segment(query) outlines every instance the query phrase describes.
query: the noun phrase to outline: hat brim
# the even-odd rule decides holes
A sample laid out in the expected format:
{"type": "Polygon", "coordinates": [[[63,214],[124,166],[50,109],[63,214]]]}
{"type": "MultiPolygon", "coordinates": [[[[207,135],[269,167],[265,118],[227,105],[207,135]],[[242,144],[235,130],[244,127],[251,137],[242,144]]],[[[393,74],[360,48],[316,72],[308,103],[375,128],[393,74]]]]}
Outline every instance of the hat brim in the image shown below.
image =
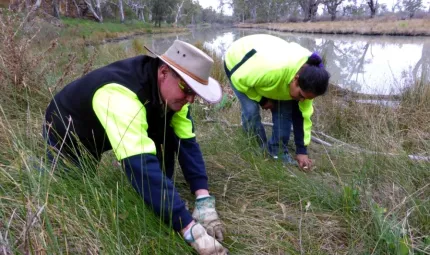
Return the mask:
{"type": "Polygon", "coordinates": [[[190,77],[190,76],[180,70],[163,59],[163,56],[160,55],[149,49],[148,47],[144,46],[146,50],[160,59],[177,73],[181,76],[181,77],[193,90],[198,95],[206,101],[212,104],[216,103],[220,101],[222,97],[222,92],[220,84],[216,80],[211,77],[210,76],[208,80],[208,84],[203,84],[190,77]]]}

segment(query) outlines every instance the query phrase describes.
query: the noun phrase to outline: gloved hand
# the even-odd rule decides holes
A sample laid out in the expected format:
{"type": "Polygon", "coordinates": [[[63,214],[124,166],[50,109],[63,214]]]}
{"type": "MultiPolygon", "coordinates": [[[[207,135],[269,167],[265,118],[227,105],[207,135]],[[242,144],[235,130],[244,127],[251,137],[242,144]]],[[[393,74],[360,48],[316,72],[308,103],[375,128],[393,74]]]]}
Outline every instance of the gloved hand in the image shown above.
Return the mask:
{"type": "Polygon", "coordinates": [[[223,225],[215,209],[215,197],[210,196],[202,198],[196,200],[194,210],[192,214],[193,218],[199,223],[203,225],[209,235],[215,238],[219,241],[222,241],[225,230],[223,225]]]}
{"type": "Polygon", "coordinates": [[[225,248],[216,240],[213,237],[209,236],[205,229],[201,224],[197,223],[191,227],[191,235],[193,240],[189,241],[189,242],[194,249],[201,255],[227,255],[229,251],[225,248]]]}

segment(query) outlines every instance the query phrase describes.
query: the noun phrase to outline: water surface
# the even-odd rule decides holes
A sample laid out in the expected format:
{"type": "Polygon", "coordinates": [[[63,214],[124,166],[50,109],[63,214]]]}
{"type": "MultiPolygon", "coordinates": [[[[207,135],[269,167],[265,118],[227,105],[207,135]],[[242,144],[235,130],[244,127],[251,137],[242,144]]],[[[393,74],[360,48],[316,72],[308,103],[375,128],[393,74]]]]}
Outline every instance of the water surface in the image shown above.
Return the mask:
{"type": "Polygon", "coordinates": [[[206,47],[215,51],[221,57],[232,42],[244,36],[259,33],[272,34],[292,42],[296,42],[312,51],[317,51],[325,56],[327,69],[331,74],[331,81],[344,88],[357,92],[369,94],[399,94],[405,88],[418,81],[430,82],[430,37],[379,36],[328,35],[291,33],[252,29],[236,29],[215,29],[193,30],[189,33],[173,34],[163,34],[147,35],[104,45],[99,47],[110,47],[114,44],[127,48],[131,47],[133,39],[138,39],[157,52],[162,53],[170,46],[175,39],[179,39],[192,43],[201,42],[206,47]]]}

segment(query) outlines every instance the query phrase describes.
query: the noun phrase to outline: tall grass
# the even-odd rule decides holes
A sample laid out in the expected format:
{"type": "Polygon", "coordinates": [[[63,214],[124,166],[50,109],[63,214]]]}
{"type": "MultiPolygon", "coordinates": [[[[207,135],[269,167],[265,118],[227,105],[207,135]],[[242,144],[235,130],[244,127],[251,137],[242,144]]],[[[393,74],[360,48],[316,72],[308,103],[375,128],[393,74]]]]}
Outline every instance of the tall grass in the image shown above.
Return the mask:
{"type": "MultiPolygon", "coordinates": [[[[429,106],[428,85],[414,86],[405,93],[399,108],[390,108],[347,102],[330,94],[315,100],[314,128],[364,150],[353,150],[344,145],[329,147],[317,144],[311,144],[310,154],[316,161],[316,168],[309,174],[266,158],[256,152],[253,139],[243,133],[240,127],[239,103],[228,96],[226,104],[211,107],[198,103],[193,108],[197,135],[205,158],[211,191],[217,198],[217,209],[227,228],[227,236],[224,245],[235,254],[430,254],[430,163],[422,161],[411,161],[406,154],[419,153],[428,156],[429,146],[428,140],[429,106]],[[382,152],[392,152],[398,156],[387,155],[382,152]],[[206,122],[210,119],[221,122],[206,122]]],[[[60,44],[42,49],[40,44],[24,44],[35,35],[21,32],[11,37],[19,28],[19,22],[11,26],[2,26],[1,40],[11,45],[0,44],[1,57],[9,61],[1,61],[0,168],[0,254],[40,254],[120,254],[192,254],[192,250],[180,237],[154,215],[132,188],[121,169],[113,163],[114,157],[108,152],[99,165],[93,166],[83,157],[84,167],[79,168],[63,163],[53,166],[47,163],[44,153],[46,148],[41,133],[44,108],[54,92],[69,81],[101,65],[142,52],[142,46],[136,41],[129,52],[119,48],[96,52],[60,44]],[[66,57],[60,51],[68,51],[66,57]],[[18,72],[20,68],[25,68],[25,72],[18,72]],[[40,52],[46,52],[41,59],[40,52]],[[14,50],[20,54],[10,54],[14,50]]],[[[194,198],[188,191],[186,183],[181,174],[175,173],[175,184],[184,199],[192,203],[194,198]]],[[[225,92],[229,92],[221,61],[213,55],[216,63],[212,75],[221,82],[225,92]]]]}

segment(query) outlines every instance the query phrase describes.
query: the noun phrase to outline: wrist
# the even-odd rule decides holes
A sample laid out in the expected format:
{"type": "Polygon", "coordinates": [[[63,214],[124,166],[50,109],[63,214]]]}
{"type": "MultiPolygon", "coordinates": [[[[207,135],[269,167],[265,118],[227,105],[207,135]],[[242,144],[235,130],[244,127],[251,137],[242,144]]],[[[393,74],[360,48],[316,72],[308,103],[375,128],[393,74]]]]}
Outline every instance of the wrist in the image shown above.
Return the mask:
{"type": "Polygon", "coordinates": [[[303,155],[307,155],[308,154],[307,151],[307,147],[303,146],[297,146],[296,149],[296,155],[301,155],[299,154],[303,155]]]}
{"type": "Polygon", "coordinates": [[[268,98],[264,97],[263,96],[259,102],[259,104],[260,106],[264,106],[269,100],[268,98]]]}
{"type": "Polygon", "coordinates": [[[200,190],[196,190],[195,193],[194,193],[197,199],[199,198],[208,197],[210,196],[209,191],[206,189],[198,189],[200,190]]]}
{"type": "Polygon", "coordinates": [[[196,200],[203,199],[203,198],[212,197],[208,194],[204,194],[206,195],[200,195],[196,196],[196,200]]]}
{"type": "Polygon", "coordinates": [[[192,226],[197,223],[193,220],[189,223],[189,224],[182,229],[181,232],[183,235],[184,237],[185,235],[185,234],[191,227],[192,226]]]}

